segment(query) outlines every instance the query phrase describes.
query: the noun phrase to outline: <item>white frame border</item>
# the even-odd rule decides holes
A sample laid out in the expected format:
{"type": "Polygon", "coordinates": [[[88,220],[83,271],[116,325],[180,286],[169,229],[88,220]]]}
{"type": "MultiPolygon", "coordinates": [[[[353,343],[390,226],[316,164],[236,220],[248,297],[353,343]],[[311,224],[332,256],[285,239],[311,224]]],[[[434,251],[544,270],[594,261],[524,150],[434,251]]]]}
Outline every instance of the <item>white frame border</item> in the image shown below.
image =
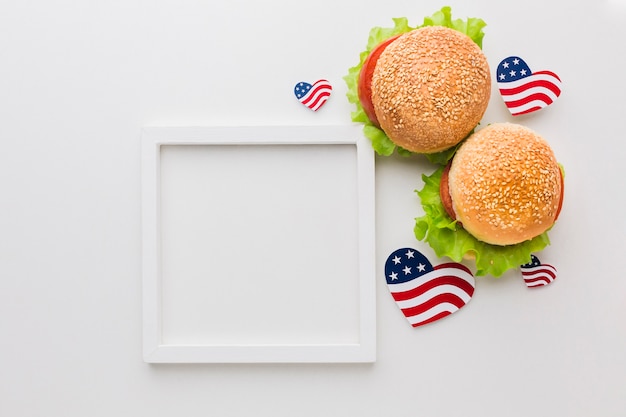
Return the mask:
{"type": "Polygon", "coordinates": [[[142,237],[143,311],[143,359],[149,363],[260,363],[264,362],[327,363],[374,362],[376,357],[376,296],[375,273],[375,200],[374,155],[370,142],[364,137],[359,126],[261,126],[257,127],[147,127],[142,130],[142,237]],[[358,202],[359,310],[359,343],[353,344],[261,345],[181,345],[164,344],[161,335],[160,204],[160,148],[165,145],[232,145],[238,145],[343,145],[347,144],[356,146],[357,154],[358,202]]]}

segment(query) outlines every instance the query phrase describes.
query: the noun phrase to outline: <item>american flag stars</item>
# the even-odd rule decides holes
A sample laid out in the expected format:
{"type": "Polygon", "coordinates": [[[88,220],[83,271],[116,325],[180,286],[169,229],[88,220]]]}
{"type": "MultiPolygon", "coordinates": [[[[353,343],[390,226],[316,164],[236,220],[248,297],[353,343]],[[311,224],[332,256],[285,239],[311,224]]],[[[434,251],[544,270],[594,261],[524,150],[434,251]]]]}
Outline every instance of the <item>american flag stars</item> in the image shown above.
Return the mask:
{"type": "Polygon", "coordinates": [[[409,248],[401,248],[390,255],[386,263],[385,274],[388,282],[404,282],[419,277],[432,269],[432,265],[425,256],[415,249],[409,248]]]}
{"type": "Polygon", "coordinates": [[[301,82],[295,86],[294,92],[297,98],[300,99],[311,89],[312,85],[307,83],[301,82]]]}
{"type": "MultiPolygon", "coordinates": [[[[405,273],[403,275],[408,275],[412,274],[412,266],[406,265],[400,270],[405,273]]],[[[407,259],[413,259],[415,256],[415,251],[408,249],[404,255],[407,259]]],[[[401,256],[396,255],[390,260],[396,265],[401,264],[402,260],[401,256]]],[[[426,265],[420,262],[415,267],[418,272],[425,272],[426,268],[426,265]]],[[[394,281],[398,279],[398,272],[393,271],[389,274],[389,278],[394,281]]]]}
{"type": "Polygon", "coordinates": [[[517,57],[510,57],[510,58],[503,60],[500,65],[498,71],[498,81],[513,81],[524,77],[531,74],[530,68],[528,66],[521,58],[517,57]]]}

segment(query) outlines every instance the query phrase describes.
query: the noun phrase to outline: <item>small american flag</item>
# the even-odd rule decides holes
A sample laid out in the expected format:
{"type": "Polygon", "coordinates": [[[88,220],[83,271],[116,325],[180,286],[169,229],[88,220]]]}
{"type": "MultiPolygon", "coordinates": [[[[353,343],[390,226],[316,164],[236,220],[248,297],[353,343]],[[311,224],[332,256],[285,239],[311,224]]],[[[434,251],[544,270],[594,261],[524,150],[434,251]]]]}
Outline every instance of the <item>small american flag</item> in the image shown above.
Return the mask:
{"type": "Polygon", "coordinates": [[[312,84],[301,82],[297,83],[294,88],[294,94],[299,101],[311,110],[316,111],[324,105],[328,99],[332,91],[332,86],[326,79],[321,79],[312,84]]]}
{"type": "Polygon", "coordinates": [[[475,283],[473,275],[467,267],[458,263],[445,263],[433,267],[426,257],[417,250],[409,248],[395,250],[388,258],[385,265],[385,273],[387,284],[393,298],[411,325],[415,327],[436,321],[457,311],[468,303],[474,293],[475,283]]]}
{"type": "Polygon", "coordinates": [[[550,71],[542,71],[532,72],[524,60],[516,56],[511,56],[501,61],[497,69],[497,76],[498,88],[507,107],[513,116],[530,113],[545,107],[553,103],[561,94],[561,80],[556,74],[550,71]]]}
{"type": "Polygon", "coordinates": [[[542,264],[538,258],[534,255],[531,255],[531,262],[520,267],[522,275],[526,284],[530,288],[540,287],[552,283],[556,278],[556,269],[554,266],[547,264],[542,264]]]}

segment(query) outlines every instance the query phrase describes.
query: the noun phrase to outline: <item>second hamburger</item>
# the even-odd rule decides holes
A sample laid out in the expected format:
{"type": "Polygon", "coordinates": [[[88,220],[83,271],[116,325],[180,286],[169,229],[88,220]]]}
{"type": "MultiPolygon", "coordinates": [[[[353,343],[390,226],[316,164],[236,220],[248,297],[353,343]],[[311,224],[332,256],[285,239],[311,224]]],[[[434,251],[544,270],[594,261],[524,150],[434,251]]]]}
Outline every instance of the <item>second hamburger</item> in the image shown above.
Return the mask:
{"type": "Polygon", "coordinates": [[[546,233],[554,224],[559,216],[563,202],[564,184],[562,171],[553,151],[546,140],[529,128],[514,123],[496,123],[478,130],[463,142],[448,165],[437,170],[430,176],[424,176],[424,188],[418,192],[425,215],[416,219],[415,234],[418,240],[426,240],[438,256],[447,256],[456,261],[468,257],[476,259],[477,274],[498,276],[507,270],[528,263],[532,253],[543,249],[550,243],[546,233]]]}
{"type": "Polygon", "coordinates": [[[459,221],[468,232],[481,241],[496,245],[513,245],[533,238],[548,230],[555,222],[561,209],[563,194],[563,182],[560,168],[552,150],[546,141],[532,130],[520,125],[508,123],[493,124],[474,133],[457,151],[441,183],[442,200],[447,212],[459,221]]]}

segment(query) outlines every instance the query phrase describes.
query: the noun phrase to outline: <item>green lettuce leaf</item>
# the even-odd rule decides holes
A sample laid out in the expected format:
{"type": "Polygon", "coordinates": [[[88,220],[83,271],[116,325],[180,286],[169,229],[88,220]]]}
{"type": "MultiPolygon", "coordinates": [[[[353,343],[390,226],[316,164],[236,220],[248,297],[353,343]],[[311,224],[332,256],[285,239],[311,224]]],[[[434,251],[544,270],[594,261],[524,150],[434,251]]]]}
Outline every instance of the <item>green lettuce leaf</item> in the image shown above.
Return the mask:
{"type": "Polygon", "coordinates": [[[440,197],[439,188],[444,167],[440,167],[429,176],[423,174],[424,187],[417,191],[425,214],[415,219],[414,234],[418,240],[425,240],[439,257],[447,257],[459,263],[464,257],[475,257],[476,276],[491,275],[497,278],[510,269],[517,268],[531,261],[531,254],[541,251],[550,243],[547,232],[530,240],[515,245],[501,246],[487,244],[476,239],[449,217],[445,210],[440,197]]]}
{"type": "MultiPolygon", "coordinates": [[[[370,30],[366,50],[360,53],[359,63],[348,70],[348,74],[344,77],[347,87],[346,95],[350,103],[354,104],[356,108],[351,114],[352,121],[364,124],[364,135],[371,140],[373,148],[379,155],[388,156],[395,151],[402,155],[411,155],[410,151],[398,147],[389,139],[385,133],[371,122],[365,113],[358,97],[358,78],[363,65],[372,50],[379,44],[390,37],[411,31],[418,28],[428,26],[445,26],[459,31],[466,34],[481,48],[484,35],[483,29],[487,24],[480,18],[457,19],[453,20],[451,14],[451,8],[446,6],[429,17],[424,18],[422,25],[414,27],[409,26],[407,18],[393,18],[394,26],[389,28],[375,27],[370,30]]],[[[452,153],[445,151],[440,154],[426,155],[432,161],[448,160],[452,153]]]]}
{"type": "Polygon", "coordinates": [[[482,19],[476,18],[469,18],[466,20],[458,19],[452,20],[451,11],[450,7],[446,6],[439,11],[434,13],[431,17],[426,17],[421,27],[428,26],[443,26],[457,30],[467,35],[482,49],[482,42],[484,35],[483,28],[487,25],[482,19]]]}

